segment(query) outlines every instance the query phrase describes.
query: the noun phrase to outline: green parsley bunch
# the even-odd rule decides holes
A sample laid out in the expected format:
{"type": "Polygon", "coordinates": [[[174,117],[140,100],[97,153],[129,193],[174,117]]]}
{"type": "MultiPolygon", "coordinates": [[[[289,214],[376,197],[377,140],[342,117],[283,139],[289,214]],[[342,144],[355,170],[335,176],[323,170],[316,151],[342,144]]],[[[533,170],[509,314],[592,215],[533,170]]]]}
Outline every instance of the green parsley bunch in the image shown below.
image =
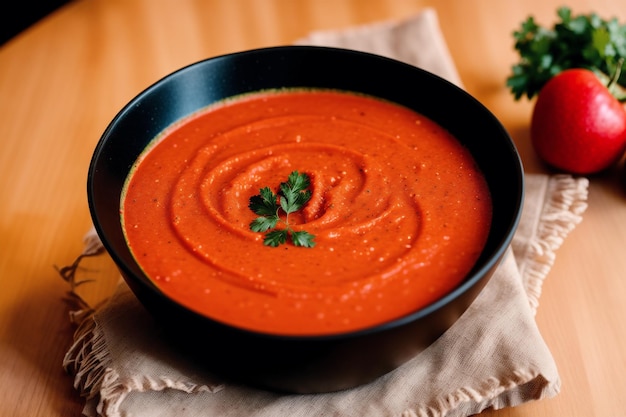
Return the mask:
{"type": "Polygon", "coordinates": [[[287,181],[280,184],[278,194],[276,194],[268,187],[260,188],[260,194],[252,196],[249,200],[249,207],[252,211],[260,216],[250,223],[250,229],[255,232],[265,232],[264,245],[275,247],[286,242],[289,236],[295,246],[311,247],[315,246],[314,238],[315,236],[303,230],[299,231],[294,230],[289,223],[289,214],[301,210],[310,199],[312,194],[308,189],[310,182],[308,175],[294,170],[289,176],[287,181]],[[282,229],[275,228],[281,220],[286,227],[282,229]],[[283,221],[280,216],[281,210],[286,214],[283,221]]]}
{"type": "Polygon", "coordinates": [[[618,78],[614,80],[612,93],[621,101],[626,100],[626,93],[623,88],[626,84],[626,71],[621,71],[626,53],[626,26],[621,24],[614,18],[607,20],[601,18],[595,13],[573,16],[569,7],[562,7],[557,10],[558,20],[551,29],[537,24],[531,15],[522,24],[520,29],[513,33],[515,41],[514,48],[520,53],[520,62],[514,65],[506,83],[517,101],[525,94],[529,99],[536,95],[548,80],[563,70],[571,68],[584,68],[592,70],[608,85],[617,73],[618,78]]]}

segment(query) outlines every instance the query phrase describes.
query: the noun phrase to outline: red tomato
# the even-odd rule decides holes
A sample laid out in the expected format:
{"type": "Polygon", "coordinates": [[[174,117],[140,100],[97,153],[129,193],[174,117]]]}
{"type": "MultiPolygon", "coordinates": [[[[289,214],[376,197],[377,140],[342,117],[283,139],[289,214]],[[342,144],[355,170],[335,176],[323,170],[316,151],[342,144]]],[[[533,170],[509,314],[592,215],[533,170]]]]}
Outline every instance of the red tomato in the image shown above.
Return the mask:
{"type": "Polygon", "coordinates": [[[531,122],[531,141],[538,155],[547,163],[558,169],[576,174],[590,174],[604,170],[619,160],[626,148],[626,111],[621,103],[614,97],[593,72],[585,69],[568,69],[556,75],[546,83],[540,92],[534,107],[531,122]]]}

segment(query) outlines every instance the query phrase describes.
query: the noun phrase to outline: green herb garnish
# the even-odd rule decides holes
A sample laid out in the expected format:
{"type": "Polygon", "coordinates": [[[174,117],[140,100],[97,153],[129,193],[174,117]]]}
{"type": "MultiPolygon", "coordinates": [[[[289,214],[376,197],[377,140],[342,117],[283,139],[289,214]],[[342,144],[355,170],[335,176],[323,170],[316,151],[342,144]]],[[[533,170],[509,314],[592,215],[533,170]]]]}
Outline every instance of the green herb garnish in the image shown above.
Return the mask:
{"type": "Polygon", "coordinates": [[[584,68],[592,70],[602,79],[607,81],[621,69],[621,76],[614,85],[613,94],[620,100],[626,99],[624,88],[626,84],[626,73],[621,67],[626,56],[626,25],[621,25],[615,18],[608,20],[602,19],[596,13],[573,16],[569,7],[562,7],[557,10],[558,20],[551,29],[537,24],[531,15],[522,24],[520,29],[513,33],[515,41],[514,47],[519,53],[521,60],[512,67],[512,74],[508,77],[506,83],[517,101],[525,94],[529,99],[536,95],[547,81],[561,71],[571,68],[584,68]]]}
{"type": "Polygon", "coordinates": [[[266,232],[264,241],[264,245],[275,247],[286,242],[289,236],[294,246],[311,247],[315,246],[314,238],[315,236],[305,231],[294,231],[289,223],[289,214],[301,210],[310,199],[312,194],[308,189],[310,182],[308,175],[294,170],[289,176],[287,182],[282,182],[279,187],[279,193],[275,194],[269,187],[262,188],[259,195],[252,196],[249,201],[249,207],[252,211],[260,216],[250,223],[250,229],[255,232],[266,232]],[[279,222],[284,223],[285,229],[275,229],[279,222]],[[282,210],[285,214],[284,220],[279,216],[282,210]]]}

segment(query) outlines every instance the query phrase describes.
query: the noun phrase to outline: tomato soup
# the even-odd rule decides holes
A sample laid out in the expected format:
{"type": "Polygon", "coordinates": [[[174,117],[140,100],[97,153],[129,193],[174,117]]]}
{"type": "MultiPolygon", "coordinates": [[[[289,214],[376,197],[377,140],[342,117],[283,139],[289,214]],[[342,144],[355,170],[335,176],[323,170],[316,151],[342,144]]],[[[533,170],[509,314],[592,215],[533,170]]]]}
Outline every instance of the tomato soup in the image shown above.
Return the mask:
{"type": "Polygon", "coordinates": [[[457,286],[475,263],[485,243],[490,227],[492,206],[487,184],[469,152],[447,131],[428,118],[405,107],[375,98],[344,92],[317,90],[291,90],[254,93],[219,103],[178,122],[156,138],[138,160],[127,180],[121,204],[121,219],[129,247],[140,266],[163,293],[192,310],[223,323],[255,331],[289,335],[319,335],[364,329],[408,314],[435,301],[457,286]],[[294,230],[305,230],[314,236],[315,247],[300,247],[288,242],[277,247],[264,245],[264,234],[252,231],[250,225],[258,216],[249,207],[250,198],[266,186],[276,191],[294,170],[309,175],[311,200],[289,219],[294,230]]]}

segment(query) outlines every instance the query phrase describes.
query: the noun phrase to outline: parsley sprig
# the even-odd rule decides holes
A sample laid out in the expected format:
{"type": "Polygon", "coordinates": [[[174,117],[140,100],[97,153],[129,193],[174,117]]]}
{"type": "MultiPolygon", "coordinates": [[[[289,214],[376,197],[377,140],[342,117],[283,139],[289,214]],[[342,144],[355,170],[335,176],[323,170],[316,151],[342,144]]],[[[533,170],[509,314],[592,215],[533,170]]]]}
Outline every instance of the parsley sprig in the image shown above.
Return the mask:
{"type": "Polygon", "coordinates": [[[315,243],[313,240],[315,236],[303,230],[299,231],[294,230],[289,223],[289,214],[301,210],[310,199],[312,194],[308,188],[310,184],[310,180],[307,174],[294,171],[288,176],[288,181],[280,183],[278,195],[268,187],[260,188],[260,194],[252,196],[249,200],[249,207],[252,211],[260,216],[250,223],[250,229],[255,232],[266,232],[264,242],[266,246],[276,247],[286,242],[289,237],[295,246],[314,247],[315,243]],[[276,228],[279,223],[283,223],[285,227],[281,229],[276,228]],[[283,220],[280,216],[281,210],[286,214],[283,220]]]}
{"type": "Polygon", "coordinates": [[[619,23],[615,18],[606,20],[593,13],[573,16],[569,7],[562,7],[557,10],[558,21],[550,28],[538,25],[532,16],[523,21],[520,29],[513,32],[515,42],[514,47],[521,57],[520,61],[512,67],[512,73],[507,79],[506,83],[517,101],[525,94],[529,99],[536,95],[547,81],[561,71],[571,68],[585,68],[593,71],[608,85],[613,76],[621,71],[621,76],[611,87],[612,93],[620,100],[625,101],[626,71],[622,68],[626,52],[626,26],[619,23]]]}

